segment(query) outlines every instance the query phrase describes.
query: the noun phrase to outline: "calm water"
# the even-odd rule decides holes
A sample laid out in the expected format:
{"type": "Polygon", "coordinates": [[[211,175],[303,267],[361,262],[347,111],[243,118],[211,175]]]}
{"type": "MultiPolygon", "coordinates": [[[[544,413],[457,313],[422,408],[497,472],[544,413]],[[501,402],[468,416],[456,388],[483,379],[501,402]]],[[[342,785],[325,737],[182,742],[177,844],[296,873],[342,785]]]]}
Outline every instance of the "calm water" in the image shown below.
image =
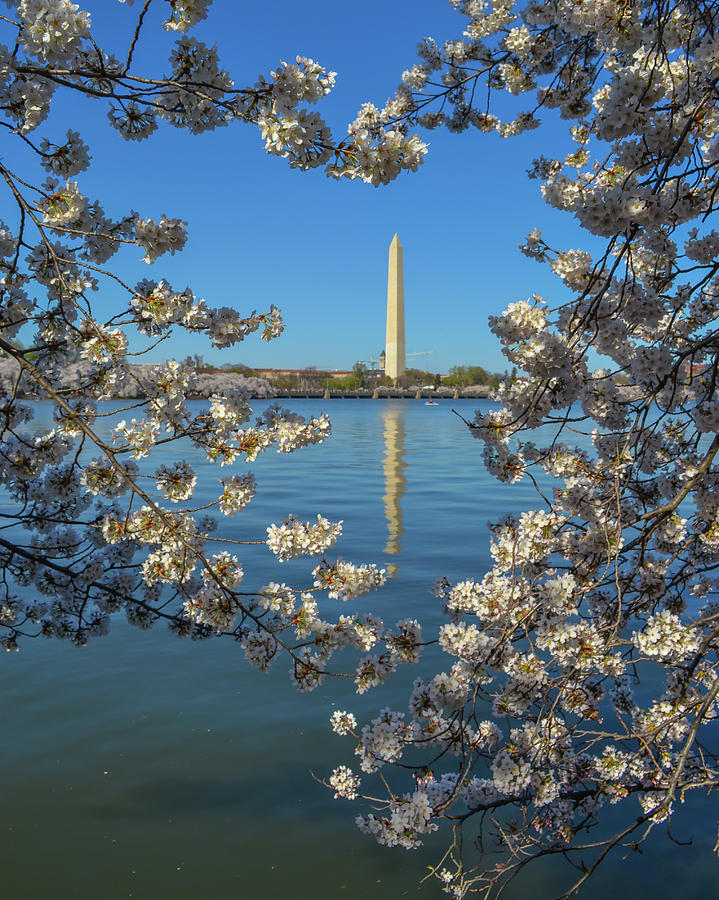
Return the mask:
{"type": "MultiPolygon", "coordinates": [[[[81,649],[37,639],[3,658],[1,799],[3,811],[1,898],[112,900],[119,898],[254,898],[265,899],[446,897],[433,882],[418,886],[442,841],[412,853],[379,847],[353,827],[361,806],[337,801],[310,774],[327,775],[338,763],[353,764],[351,741],[332,734],[326,723],[333,707],[348,708],[364,719],[386,704],[405,709],[410,682],[421,672],[432,674],[431,665],[403,669],[380,690],[358,698],[348,683],[329,682],[309,697],[293,692],[282,660],[268,676],[247,668],[240,647],[225,639],[197,644],[172,638],[161,626],[144,634],[117,620],[110,634],[81,649]]],[[[419,401],[294,401],[291,408],[305,415],[328,410],[334,423],[332,440],[286,457],[272,454],[250,466],[259,480],[257,496],[243,513],[221,523],[221,534],[231,538],[262,539],[266,525],[290,513],[344,520],[344,532],[335,553],[355,562],[378,562],[393,575],[385,589],[362,600],[390,622],[409,614],[438,625],[440,612],[429,590],[438,574],[455,579],[480,575],[489,567],[487,520],[536,504],[529,486],[502,487],[485,475],[479,447],[451,408],[470,418],[477,401],[446,401],[434,409],[419,401]]],[[[679,848],[659,830],[641,855],[610,860],[584,897],[718,898],[719,865],[712,856],[717,814],[706,800],[677,816],[672,832],[679,841],[694,835],[692,848],[679,848]]],[[[247,585],[258,587],[271,579],[306,586],[312,561],[277,565],[265,547],[243,551],[247,585]]],[[[568,885],[556,863],[535,869],[503,895],[510,900],[549,900],[568,885]]],[[[202,485],[228,473],[195,460],[202,485]]]]}

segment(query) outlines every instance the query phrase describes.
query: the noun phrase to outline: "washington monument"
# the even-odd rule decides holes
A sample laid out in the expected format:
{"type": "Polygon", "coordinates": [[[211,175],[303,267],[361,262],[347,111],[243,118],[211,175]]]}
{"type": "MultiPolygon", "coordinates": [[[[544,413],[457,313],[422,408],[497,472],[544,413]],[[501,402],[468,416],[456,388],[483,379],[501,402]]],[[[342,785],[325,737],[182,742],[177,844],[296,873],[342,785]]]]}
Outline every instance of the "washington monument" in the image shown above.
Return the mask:
{"type": "Polygon", "coordinates": [[[385,353],[385,375],[393,379],[399,378],[405,371],[404,287],[403,282],[403,249],[396,233],[389,247],[388,283],[387,302],[387,319],[385,353]]]}

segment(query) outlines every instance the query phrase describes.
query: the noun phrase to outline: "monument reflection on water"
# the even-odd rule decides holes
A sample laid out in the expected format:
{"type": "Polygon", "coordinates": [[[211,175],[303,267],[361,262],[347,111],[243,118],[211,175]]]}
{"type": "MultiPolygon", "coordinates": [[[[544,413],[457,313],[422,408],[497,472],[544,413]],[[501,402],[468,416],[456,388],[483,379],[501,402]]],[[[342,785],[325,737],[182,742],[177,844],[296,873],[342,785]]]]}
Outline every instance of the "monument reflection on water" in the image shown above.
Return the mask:
{"type": "MultiPolygon", "coordinates": [[[[406,489],[407,480],[405,476],[406,463],[404,458],[406,433],[404,419],[404,412],[401,402],[389,405],[383,410],[382,421],[385,451],[383,465],[385,492],[383,499],[388,530],[388,539],[384,550],[385,554],[396,556],[401,552],[401,537],[403,533],[402,509],[401,501],[406,489]]],[[[393,563],[386,565],[387,574],[390,578],[398,573],[399,566],[393,563]]]]}

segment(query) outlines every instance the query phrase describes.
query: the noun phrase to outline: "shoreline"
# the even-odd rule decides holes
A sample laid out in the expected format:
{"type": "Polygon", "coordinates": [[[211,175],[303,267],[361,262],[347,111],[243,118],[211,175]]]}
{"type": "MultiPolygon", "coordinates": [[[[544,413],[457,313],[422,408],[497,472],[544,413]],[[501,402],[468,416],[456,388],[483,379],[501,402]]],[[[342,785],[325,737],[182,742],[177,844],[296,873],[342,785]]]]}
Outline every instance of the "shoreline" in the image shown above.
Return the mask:
{"type": "MultiPolygon", "coordinates": [[[[187,395],[188,399],[207,399],[215,394],[226,394],[232,391],[243,391],[254,399],[431,399],[488,399],[492,389],[486,385],[474,385],[463,388],[440,386],[436,389],[417,385],[406,388],[397,388],[386,386],[369,387],[352,390],[323,387],[292,389],[276,387],[266,379],[228,371],[196,371],[187,395]]],[[[125,371],[123,379],[114,385],[115,389],[106,400],[142,399],[145,395],[142,389],[147,385],[151,390],[157,366],[153,364],[130,364],[125,371]]],[[[39,398],[15,360],[0,357],[0,395],[30,399],[39,398]]],[[[75,362],[64,366],[59,377],[59,387],[67,395],[86,395],[93,382],[92,366],[85,362],[75,362]]]]}
{"type": "Polygon", "coordinates": [[[478,390],[462,390],[440,389],[436,390],[400,389],[381,388],[372,390],[364,389],[349,391],[335,390],[279,391],[272,396],[277,399],[401,399],[434,400],[461,399],[488,399],[492,388],[478,390]]]}

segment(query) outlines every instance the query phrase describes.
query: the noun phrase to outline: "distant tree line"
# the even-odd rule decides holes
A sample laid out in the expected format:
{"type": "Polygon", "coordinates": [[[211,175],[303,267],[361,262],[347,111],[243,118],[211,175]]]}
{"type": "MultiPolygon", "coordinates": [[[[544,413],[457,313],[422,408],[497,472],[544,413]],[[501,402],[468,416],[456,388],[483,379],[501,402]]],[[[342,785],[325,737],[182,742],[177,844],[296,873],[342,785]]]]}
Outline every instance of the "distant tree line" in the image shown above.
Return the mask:
{"type": "Polygon", "coordinates": [[[490,373],[480,366],[459,365],[451,368],[447,377],[443,380],[443,384],[453,387],[461,388],[473,385],[485,385],[497,388],[502,377],[495,373],[490,373]]]}
{"type": "MultiPolygon", "coordinates": [[[[460,389],[475,385],[498,387],[502,378],[511,380],[517,372],[500,374],[492,373],[477,365],[459,365],[451,367],[447,376],[421,369],[409,368],[396,381],[387,376],[379,369],[369,369],[364,362],[355,362],[351,373],[340,377],[330,376],[311,367],[298,372],[264,376],[275,389],[286,391],[320,390],[326,388],[337,390],[352,390],[371,389],[378,386],[396,386],[403,388],[431,386],[435,388],[446,386],[460,389]]],[[[237,372],[249,376],[256,374],[250,367],[235,363],[222,365],[222,370],[237,372]]],[[[187,357],[186,362],[195,365],[198,371],[208,371],[214,369],[212,365],[205,362],[201,356],[187,357]]]]}

